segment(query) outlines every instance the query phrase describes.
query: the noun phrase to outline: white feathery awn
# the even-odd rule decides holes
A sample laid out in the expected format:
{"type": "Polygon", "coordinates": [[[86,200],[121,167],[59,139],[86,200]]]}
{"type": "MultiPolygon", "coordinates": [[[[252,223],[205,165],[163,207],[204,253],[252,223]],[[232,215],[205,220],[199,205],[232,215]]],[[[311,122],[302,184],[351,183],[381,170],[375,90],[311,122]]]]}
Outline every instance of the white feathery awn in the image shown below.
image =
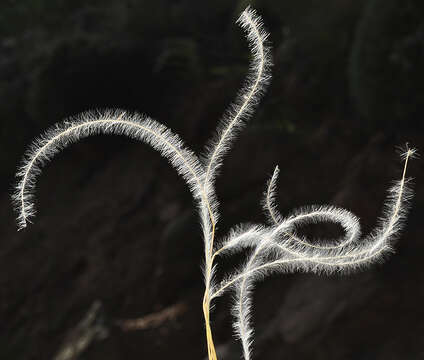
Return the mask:
{"type": "Polygon", "coordinates": [[[262,20],[252,8],[248,7],[241,15],[237,22],[245,32],[252,55],[252,61],[245,83],[235,101],[225,113],[214,136],[200,158],[184,144],[180,137],[164,126],[144,115],[128,115],[124,110],[93,111],[84,113],[55,125],[33,142],[25,154],[17,174],[17,184],[12,198],[17,214],[18,230],[25,228],[35,215],[34,196],[36,180],[43,166],[59,152],[71,144],[91,135],[102,134],[124,135],[148,144],[166,158],[187,183],[197,205],[202,228],[205,252],[204,269],[205,290],[203,300],[203,309],[209,360],[217,360],[210,322],[211,302],[229,290],[235,292],[233,308],[235,334],[241,340],[244,358],[251,359],[253,336],[253,330],[251,322],[252,294],[255,282],[263,279],[271,273],[283,273],[300,271],[330,274],[337,272],[348,273],[364,268],[383,259],[393,251],[393,240],[398,237],[406,216],[412,193],[406,173],[408,161],[416,155],[416,150],[408,147],[401,155],[405,165],[401,178],[390,190],[381,219],[376,229],[362,239],[359,221],[350,211],[332,206],[315,206],[302,208],[285,217],[277,210],[276,193],[279,168],[276,167],[265,191],[262,204],[269,221],[269,225],[252,225],[236,226],[222,241],[215,241],[219,205],[215,193],[215,180],[219,169],[237,134],[252,115],[271,79],[270,70],[272,65],[268,34],[263,28],[262,20]],[[332,243],[321,240],[315,245],[297,234],[297,229],[306,223],[333,222],[340,224],[346,235],[332,243]],[[215,260],[219,255],[243,250],[252,247],[252,252],[244,265],[218,283],[213,279],[216,270],[215,260]]]}

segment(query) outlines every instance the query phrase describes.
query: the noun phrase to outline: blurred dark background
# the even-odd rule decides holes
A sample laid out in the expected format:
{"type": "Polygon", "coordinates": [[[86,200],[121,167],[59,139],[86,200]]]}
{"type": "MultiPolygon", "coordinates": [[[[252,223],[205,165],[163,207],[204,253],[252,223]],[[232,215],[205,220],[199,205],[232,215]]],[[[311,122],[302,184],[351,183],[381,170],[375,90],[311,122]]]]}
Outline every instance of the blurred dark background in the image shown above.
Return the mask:
{"type": "MultiPolygon", "coordinates": [[[[365,234],[375,225],[391,180],[400,178],[402,166],[394,147],[408,143],[424,151],[424,2],[420,0],[259,0],[255,1],[135,0],[3,0],[0,4],[0,217],[0,359],[53,359],[74,335],[75,328],[96,300],[104,306],[97,321],[110,332],[103,341],[95,337],[77,359],[205,359],[206,351],[201,304],[203,287],[201,269],[203,243],[195,209],[186,186],[164,159],[145,145],[124,138],[109,136],[87,138],[65,150],[46,166],[36,185],[38,214],[33,225],[17,233],[10,197],[16,167],[29,142],[52,124],[66,117],[92,108],[119,108],[145,113],[175,130],[198,154],[212,134],[223,111],[234,98],[247,71],[250,57],[246,42],[234,20],[249,3],[258,10],[272,36],[274,63],[272,84],[257,111],[227,157],[216,187],[221,204],[220,237],[239,222],[265,222],[259,201],[266,182],[275,165],[280,165],[279,198],[281,212],[287,213],[297,206],[327,203],[345,207],[360,217],[365,234]],[[145,329],[122,331],[116,321],[153,315],[183,302],[186,310],[145,329]]],[[[424,359],[424,244],[421,231],[424,202],[424,169],[421,160],[411,162],[409,174],[415,178],[416,195],[406,227],[393,255],[386,263],[347,277],[322,277],[305,273],[272,277],[257,286],[254,301],[255,346],[253,359],[327,359],[424,359]]],[[[215,341],[222,360],[240,359],[240,346],[232,337],[229,295],[218,300],[212,316],[215,341]]],[[[339,229],[316,226],[307,231],[324,236],[339,229]]],[[[238,257],[220,264],[223,270],[242,259],[238,257]]]]}

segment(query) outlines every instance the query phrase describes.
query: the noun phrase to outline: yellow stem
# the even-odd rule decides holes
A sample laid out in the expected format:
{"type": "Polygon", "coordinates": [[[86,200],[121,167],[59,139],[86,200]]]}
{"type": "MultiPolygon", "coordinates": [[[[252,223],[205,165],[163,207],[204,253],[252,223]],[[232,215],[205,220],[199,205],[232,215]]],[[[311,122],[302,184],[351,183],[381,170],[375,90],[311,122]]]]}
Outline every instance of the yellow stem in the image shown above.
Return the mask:
{"type": "Polygon", "coordinates": [[[217,358],[211,330],[210,323],[210,308],[209,303],[210,303],[208,294],[208,290],[207,288],[204,295],[203,304],[203,310],[205,322],[206,335],[208,351],[208,359],[211,360],[217,360],[217,358]]]}

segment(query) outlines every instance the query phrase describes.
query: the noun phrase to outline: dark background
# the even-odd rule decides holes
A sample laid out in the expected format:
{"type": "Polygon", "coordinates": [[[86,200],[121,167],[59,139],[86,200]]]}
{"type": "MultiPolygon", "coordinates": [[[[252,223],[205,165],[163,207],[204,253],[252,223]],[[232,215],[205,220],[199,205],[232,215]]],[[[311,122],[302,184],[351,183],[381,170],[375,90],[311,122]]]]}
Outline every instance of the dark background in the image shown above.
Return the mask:
{"type": "MultiPolygon", "coordinates": [[[[206,352],[201,305],[203,287],[201,274],[202,240],[195,209],[186,186],[166,161],[145,145],[124,138],[109,136],[91,137],[62,151],[45,169],[37,184],[38,216],[30,227],[17,233],[10,198],[15,169],[29,142],[52,124],[68,116],[93,108],[121,108],[145,113],[173,129],[199,154],[225,109],[234,98],[248,68],[249,54],[243,34],[234,23],[248,1],[80,0],[3,0],[0,5],[0,238],[0,359],[51,359],[96,299],[104,305],[102,319],[110,330],[108,339],[94,342],[79,359],[204,359],[206,352]],[[145,330],[123,332],[114,324],[117,319],[136,318],[159,311],[182,301],[187,310],[172,320],[145,330]]],[[[273,82],[255,114],[227,156],[216,188],[221,204],[220,237],[239,222],[265,222],[259,201],[266,182],[275,165],[280,165],[279,202],[282,214],[299,206],[328,203],[347,208],[360,217],[365,234],[375,225],[391,180],[400,178],[402,166],[394,147],[408,142],[424,151],[424,2],[420,0],[261,0],[249,2],[262,15],[273,44],[273,82]]],[[[325,277],[307,274],[276,276],[258,284],[254,299],[255,359],[361,359],[424,359],[424,287],[422,221],[424,205],[424,169],[420,159],[411,163],[409,174],[415,178],[416,197],[405,229],[393,255],[385,264],[372,266],[368,271],[345,277],[325,277]]],[[[222,360],[240,359],[240,345],[232,337],[229,296],[218,299],[212,316],[215,341],[222,360]]],[[[340,231],[335,227],[317,226],[304,230],[318,236],[340,231]]],[[[220,265],[228,270],[235,257],[220,265]]]]}

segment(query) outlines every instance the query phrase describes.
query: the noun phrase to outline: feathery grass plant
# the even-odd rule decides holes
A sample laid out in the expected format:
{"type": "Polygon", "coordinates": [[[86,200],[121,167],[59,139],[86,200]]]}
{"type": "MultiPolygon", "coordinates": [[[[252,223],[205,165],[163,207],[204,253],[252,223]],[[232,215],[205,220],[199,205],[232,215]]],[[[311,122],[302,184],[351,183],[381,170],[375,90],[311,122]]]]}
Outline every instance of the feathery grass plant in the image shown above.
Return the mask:
{"type": "Polygon", "coordinates": [[[235,292],[233,309],[235,333],[242,343],[244,358],[250,360],[253,337],[253,329],[251,323],[252,293],[255,282],[263,279],[271,273],[303,272],[326,273],[347,273],[363,268],[381,260],[392,251],[393,240],[398,236],[407,213],[408,201],[412,196],[406,173],[408,162],[415,154],[415,150],[407,147],[403,153],[404,167],[402,177],[390,190],[380,222],[375,230],[360,240],[361,233],[358,219],[350,211],[332,206],[314,206],[302,208],[285,217],[279,213],[276,203],[276,191],[279,168],[276,168],[264,194],[263,207],[269,219],[269,225],[236,226],[223,240],[216,241],[216,226],[219,219],[219,205],[214,188],[217,172],[235,137],[251,116],[271,79],[270,70],[272,64],[270,47],[267,40],[268,34],[263,27],[261,18],[249,6],[241,15],[237,22],[246,33],[252,55],[252,61],[245,83],[235,101],[226,112],[215,134],[200,158],[183,143],[179,136],[161,124],[144,115],[129,115],[123,110],[90,111],[53,126],[31,144],[17,173],[18,182],[13,197],[19,229],[24,229],[35,215],[34,194],[37,176],[41,173],[41,168],[60,151],[69,145],[91,135],[102,134],[124,135],[150,145],[166,158],[187,183],[199,210],[204,242],[204,275],[205,287],[203,306],[209,360],[217,360],[210,323],[211,303],[227,291],[235,292]],[[331,243],[321,241],[316,244],[297,234],[297,229],[306,223],[333,222],[340,224],[346,235],[331,243]],[[253,250],[244,265],[219,283],[213,278],[216,271],[215,259],[223,254],[242,250],[248,247],[253,250]]]}

